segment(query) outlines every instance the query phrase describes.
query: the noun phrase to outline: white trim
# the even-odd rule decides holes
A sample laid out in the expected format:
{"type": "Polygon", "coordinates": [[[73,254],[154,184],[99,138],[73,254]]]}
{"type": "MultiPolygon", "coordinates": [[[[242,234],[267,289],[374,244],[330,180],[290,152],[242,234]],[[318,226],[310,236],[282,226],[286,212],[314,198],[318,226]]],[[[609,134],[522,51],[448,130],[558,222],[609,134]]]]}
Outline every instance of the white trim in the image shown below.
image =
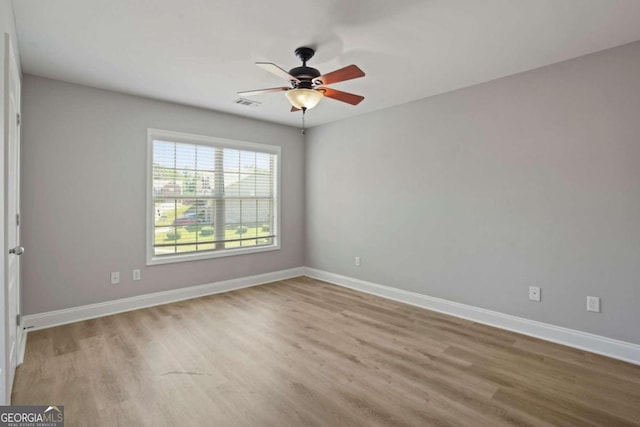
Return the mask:
{"type": "Polygon", "coordinates": [[[147,128],[147,135],[146,198],[146,266],[216,258],[280,250],[281,234],[281,216],[280,209],[282,150],[280,146],[221,138],[152,128],[147,128]],[[273,177],[274,181],[273,207],[274,221],[272,232],[275,236],[272,244],[253,247],[227,249],[212,251],[205,251],[171,255],[158,256],[154,254],[155,231],[153,221],[154,213],[153,190],[153,143],[155,139],[204,145],[242,150],[248,150],[275,155],[275,161],[273,177]]]}
{"type": "Polygon", "coordinates": [[[305,275],[312,278],[423,308],[526,335],[602,355],[634,364],[640,365],[640,345],[613,339],[580,331],[544,323],[502,313],[429,296],[365,281],[312,268],[305,267],[305,275]]]}
{"type": "Polygon", "coordinates": [[[106,302],[24,316],[23,321],[24,328],[28,331],[43,329],[51,327],[110,315],[133,310],[185,300],[235,290],[264,284],[276,281],[297,277],[304,275],[304,267],[290,269],[201,285],[167,291],[148,294],[106,302]]]}
{"type": "MultiPolygon", "coordinates": [[[[197,252],[164,256],[152,256],[152,258],[147,260],[147,266],[166,264],[180,262],[201,260],[222,257],[234,256],[238,255],[259,253],[280,250],[280,247],[278,243],[273,243],[275,244],[254,247],[236,248],[227,249],[215,251],[197,252]]],[[[277,237],[273,241],[278,241],[277,237]]]]}
{"type": "Polygon", "coordinates": [[[17,362],[17,366],[21,365],[24,361],[26,347],[27,331],[22,328],[22,326],[19,330],[20,338],[20,344],[18,349],[17,362]]]}
{"type": "Polygon", "coordinates": [[[148,128],[147,131],[148,138],[152,139],[155,138],[166,139],[170,141],[213,145],[217,147],[236,149],[243,149],[279,155],[281,151],[281,147],[276,145],[272,145],[217,137],[181,132],[172,131],[154,128],[148,128]]]}

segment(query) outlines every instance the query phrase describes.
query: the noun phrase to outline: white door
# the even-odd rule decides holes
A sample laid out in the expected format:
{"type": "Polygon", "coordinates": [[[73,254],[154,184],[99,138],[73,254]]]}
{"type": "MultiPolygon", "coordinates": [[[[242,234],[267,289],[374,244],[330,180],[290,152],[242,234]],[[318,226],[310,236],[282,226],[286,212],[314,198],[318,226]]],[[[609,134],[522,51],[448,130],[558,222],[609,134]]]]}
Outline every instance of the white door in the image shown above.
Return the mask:
{"type": "Polygon", "coordinates": [[[3,398],[5,403],[9,404],[18,355],[19,341],[22,335],[18,333],[19,326],[17,320],[20,306],[19,301],[20,284],[19,275],[19,256],[25,251],[20,247],[19,214],[19,186],[20,90],[20,79],[16,59],[11,44],[9,35],[5,33],[4,42],[4,48],[5,106],[5,132],[4,136],[5,154],[4,164],[5,214],[4,220],[5,238],[5,248],[4,305],[4,344],[3,388],[5,392],[3,398]]]}

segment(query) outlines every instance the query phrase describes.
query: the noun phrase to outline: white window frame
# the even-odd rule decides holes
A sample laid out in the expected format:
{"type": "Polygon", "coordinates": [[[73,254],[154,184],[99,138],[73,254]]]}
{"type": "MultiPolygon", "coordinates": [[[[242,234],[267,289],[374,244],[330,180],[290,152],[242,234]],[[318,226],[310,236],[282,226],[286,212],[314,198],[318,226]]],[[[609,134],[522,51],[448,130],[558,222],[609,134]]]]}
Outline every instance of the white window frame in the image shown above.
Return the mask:
{"type": "Polygon", "coordinates": [[[146,234],[147,258],[147,265],[154,265],[208,259],[279,250],[281,237],[280,216],[280,205],[281,167],[282,159],[280,146],[271,145],[200,135],[150,128],[147,131],[147,169],[146,173],[147,179],[146,185],[147,199],[146,218],[147,230],[146,234]],[[153,190],[153,140],[162,140],[181,143],[187,143],[243,150],[248,150],[272,154],[276,155],[274,175],[274,221],[273,244],[254,247],[246,247],[168,255],[154,255],[154,246],[155,230],[153,190]]]}

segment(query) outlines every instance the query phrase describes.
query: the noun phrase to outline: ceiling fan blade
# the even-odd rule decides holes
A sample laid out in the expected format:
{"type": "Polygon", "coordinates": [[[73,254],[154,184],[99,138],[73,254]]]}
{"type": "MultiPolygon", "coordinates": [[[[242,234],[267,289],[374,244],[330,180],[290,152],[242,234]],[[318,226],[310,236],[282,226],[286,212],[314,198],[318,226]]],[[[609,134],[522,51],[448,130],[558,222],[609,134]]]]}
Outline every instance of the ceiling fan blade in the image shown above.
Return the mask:
{"type": "Polygon", "coordinates": [[[366,75],[360,68],[355,65],[350,65],[343,68],[326,74],[314,79],[314,83],[320,81],[318,84],[327,85],[348,80],[363,77],[366,75]]]}
{"type": "Polygon", "coordinates": [[[258,95],[275,92],[286,91],[290,89],[291,88],[285,87],[279,87],[277,88],[272,88],[256,90],[239,92],[236,93],[240,96],[253,96],[258,95]]]}
{"type": "Polygon", "coordinates": [[[362,96],[353,94],[325,87],[322,87],[318,89],[324,92],[324,96],[353,105],[358,105],[365,98],[362,96]]]}
{"type": "Polygon", "coordinates": [[[296,112],[302,110],[296,107],[292,106],[290,111],[292,112],[296,112]]]}
{"type": "Polygon", "coordinates": [[[282,78],[288,81],[294,81],[299,83],[300,81],[299,79],[291,75],[286,71],[275,64],[271,63],[263,62],[256,62],[257,66],[282,78]]]}

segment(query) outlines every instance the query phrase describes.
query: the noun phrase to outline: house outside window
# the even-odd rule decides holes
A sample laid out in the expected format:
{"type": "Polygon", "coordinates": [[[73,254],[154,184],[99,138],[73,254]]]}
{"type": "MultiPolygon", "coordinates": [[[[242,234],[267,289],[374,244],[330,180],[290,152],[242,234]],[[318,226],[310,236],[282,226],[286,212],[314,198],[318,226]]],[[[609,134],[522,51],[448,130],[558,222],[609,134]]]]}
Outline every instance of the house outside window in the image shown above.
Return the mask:
{"type": "Polygon", "coordinates": [[[155,129],[149,129],[148,134],[147,261],[149,265],[252,253],[279,249],[279,163],[281,152],[280,147],[155,129]]]}

